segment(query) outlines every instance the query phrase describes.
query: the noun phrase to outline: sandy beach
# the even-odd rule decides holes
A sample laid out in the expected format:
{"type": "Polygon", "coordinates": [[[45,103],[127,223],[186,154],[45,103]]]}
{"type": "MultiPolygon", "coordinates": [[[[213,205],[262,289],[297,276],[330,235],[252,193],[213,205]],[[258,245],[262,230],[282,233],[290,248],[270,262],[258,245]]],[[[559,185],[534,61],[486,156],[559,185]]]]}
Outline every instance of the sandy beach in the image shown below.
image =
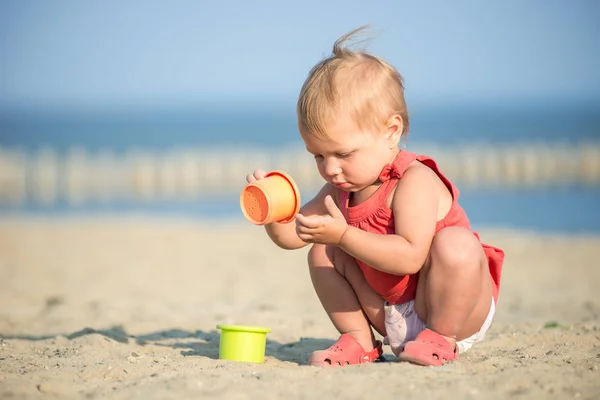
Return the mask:
{"type": "Polygon", "coordinates": [[[308,248],[292,252],[276,248],[259,228],[239,219],[213,226],[206,222],[173,218],[115,217],[101,218],[3,218],[0,222],[0,399],[191,399],[286,399],[329,398],[362,399],[378,397],[412,399],[473,398],[600,399],[600,236],[566,236],[494,229],[480,231],[483,240],[503,248],[507,254],[496,319],[485,341],[444,368],[426,368],[398,362],[386,347],[386,362],[338,369],[311,368],[305,364],[311,351],[329,346],[338,337],[312,290],[305,259],[308,248]],[[222,323],[266,326],[270,328],[264,365],[218,360],[219,333],[215,325],[222,323]]]}

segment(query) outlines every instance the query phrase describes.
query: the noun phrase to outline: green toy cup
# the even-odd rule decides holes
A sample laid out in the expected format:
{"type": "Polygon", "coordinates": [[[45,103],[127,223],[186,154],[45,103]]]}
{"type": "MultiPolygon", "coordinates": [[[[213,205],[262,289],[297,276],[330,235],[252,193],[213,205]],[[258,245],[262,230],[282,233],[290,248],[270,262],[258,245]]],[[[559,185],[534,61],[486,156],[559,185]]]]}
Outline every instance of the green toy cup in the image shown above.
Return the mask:
{"type": "Polygon", "coordinates": [[[263,363],[265,354],[266,342],[266,334],[271,331],[269,328],[218,324],[217,329],[221,330],[220,339],[219,358],[221,359],[244,362],[257,363],[263,363]]]}

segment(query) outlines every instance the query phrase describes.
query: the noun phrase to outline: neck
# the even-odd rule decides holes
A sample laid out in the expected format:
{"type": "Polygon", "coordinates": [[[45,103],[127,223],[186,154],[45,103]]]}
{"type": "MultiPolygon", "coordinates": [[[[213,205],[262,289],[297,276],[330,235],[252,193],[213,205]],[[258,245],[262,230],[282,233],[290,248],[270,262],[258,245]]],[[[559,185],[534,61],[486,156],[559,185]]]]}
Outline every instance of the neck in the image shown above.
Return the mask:
{"type": "Polygon", "coordinates": [[[389,160],[388,164],[393,163],[393,162],[401,151],[399,148],[395,148],[390,152],[392,153],[390,157],[391,157],[390,162],[389,160]]]}

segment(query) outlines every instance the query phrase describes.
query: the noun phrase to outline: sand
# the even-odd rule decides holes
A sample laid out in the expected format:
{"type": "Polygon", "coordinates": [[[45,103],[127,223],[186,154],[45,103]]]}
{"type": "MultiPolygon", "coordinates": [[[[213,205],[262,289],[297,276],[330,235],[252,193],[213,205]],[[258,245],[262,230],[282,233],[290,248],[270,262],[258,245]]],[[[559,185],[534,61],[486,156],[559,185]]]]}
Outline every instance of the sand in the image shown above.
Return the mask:
{"type": "Polygon", "coordinates": [[[600,398],[600,236],[565,236],[493,229],[480,231],[484,240],[504,248],[507,254],[497,316],[484,342],[443,368],[421,367],[398,362],[386,347],[386,362],[338,369],[324,369],[305,365],[311,351],[329,346],[338,336],[320,306],[309,281],[305,249],[292,252],[276,248],[259,228],[237,219],[212,228],[208,222],[180,219],[112,216],[104,218],[3,218],[0,222],[0,398],[197,399],[290,399],[327,398],[363,399],[381,396],[408,399],[493,398],[600,398]],[[271,327],[264,364],[237,363],[218,359],[219,322],[271,327]]]}

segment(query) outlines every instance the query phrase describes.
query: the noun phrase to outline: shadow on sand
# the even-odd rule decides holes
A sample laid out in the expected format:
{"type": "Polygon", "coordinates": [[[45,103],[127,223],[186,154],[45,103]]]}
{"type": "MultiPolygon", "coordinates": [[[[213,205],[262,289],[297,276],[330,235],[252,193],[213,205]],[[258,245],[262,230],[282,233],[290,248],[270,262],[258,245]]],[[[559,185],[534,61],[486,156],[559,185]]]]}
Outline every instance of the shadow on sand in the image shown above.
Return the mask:
{"type": "MultiPolygon", "coordinates": [[[[68,334],[40,335],[10,335],[0,334],[0,339],[7,340],[22,340],[39,341],[64,337],[71,340],[87,335],[98,334],[121,343],[135,343],[142,346],[149,344],[170,347],[174,349],[181,349],[180,354],[184,356],[192,356],[207,357],[213,359],[218,359],[220,334],[218,331],[205,332],[201,330],[191,331],[176,329],[166,329],[139,335],[129,335],[122,326],[117,326],[107,329],[101,329],[87,328],[68,334]]],[[[283,361],[297,363],[302,365],[306,364],[309,356],[313,351],[327,348],[333,344],[335,340],[314,338],[301,338],[298,342],[282,343],[267,338],[265,355],[283,361]]]]}

